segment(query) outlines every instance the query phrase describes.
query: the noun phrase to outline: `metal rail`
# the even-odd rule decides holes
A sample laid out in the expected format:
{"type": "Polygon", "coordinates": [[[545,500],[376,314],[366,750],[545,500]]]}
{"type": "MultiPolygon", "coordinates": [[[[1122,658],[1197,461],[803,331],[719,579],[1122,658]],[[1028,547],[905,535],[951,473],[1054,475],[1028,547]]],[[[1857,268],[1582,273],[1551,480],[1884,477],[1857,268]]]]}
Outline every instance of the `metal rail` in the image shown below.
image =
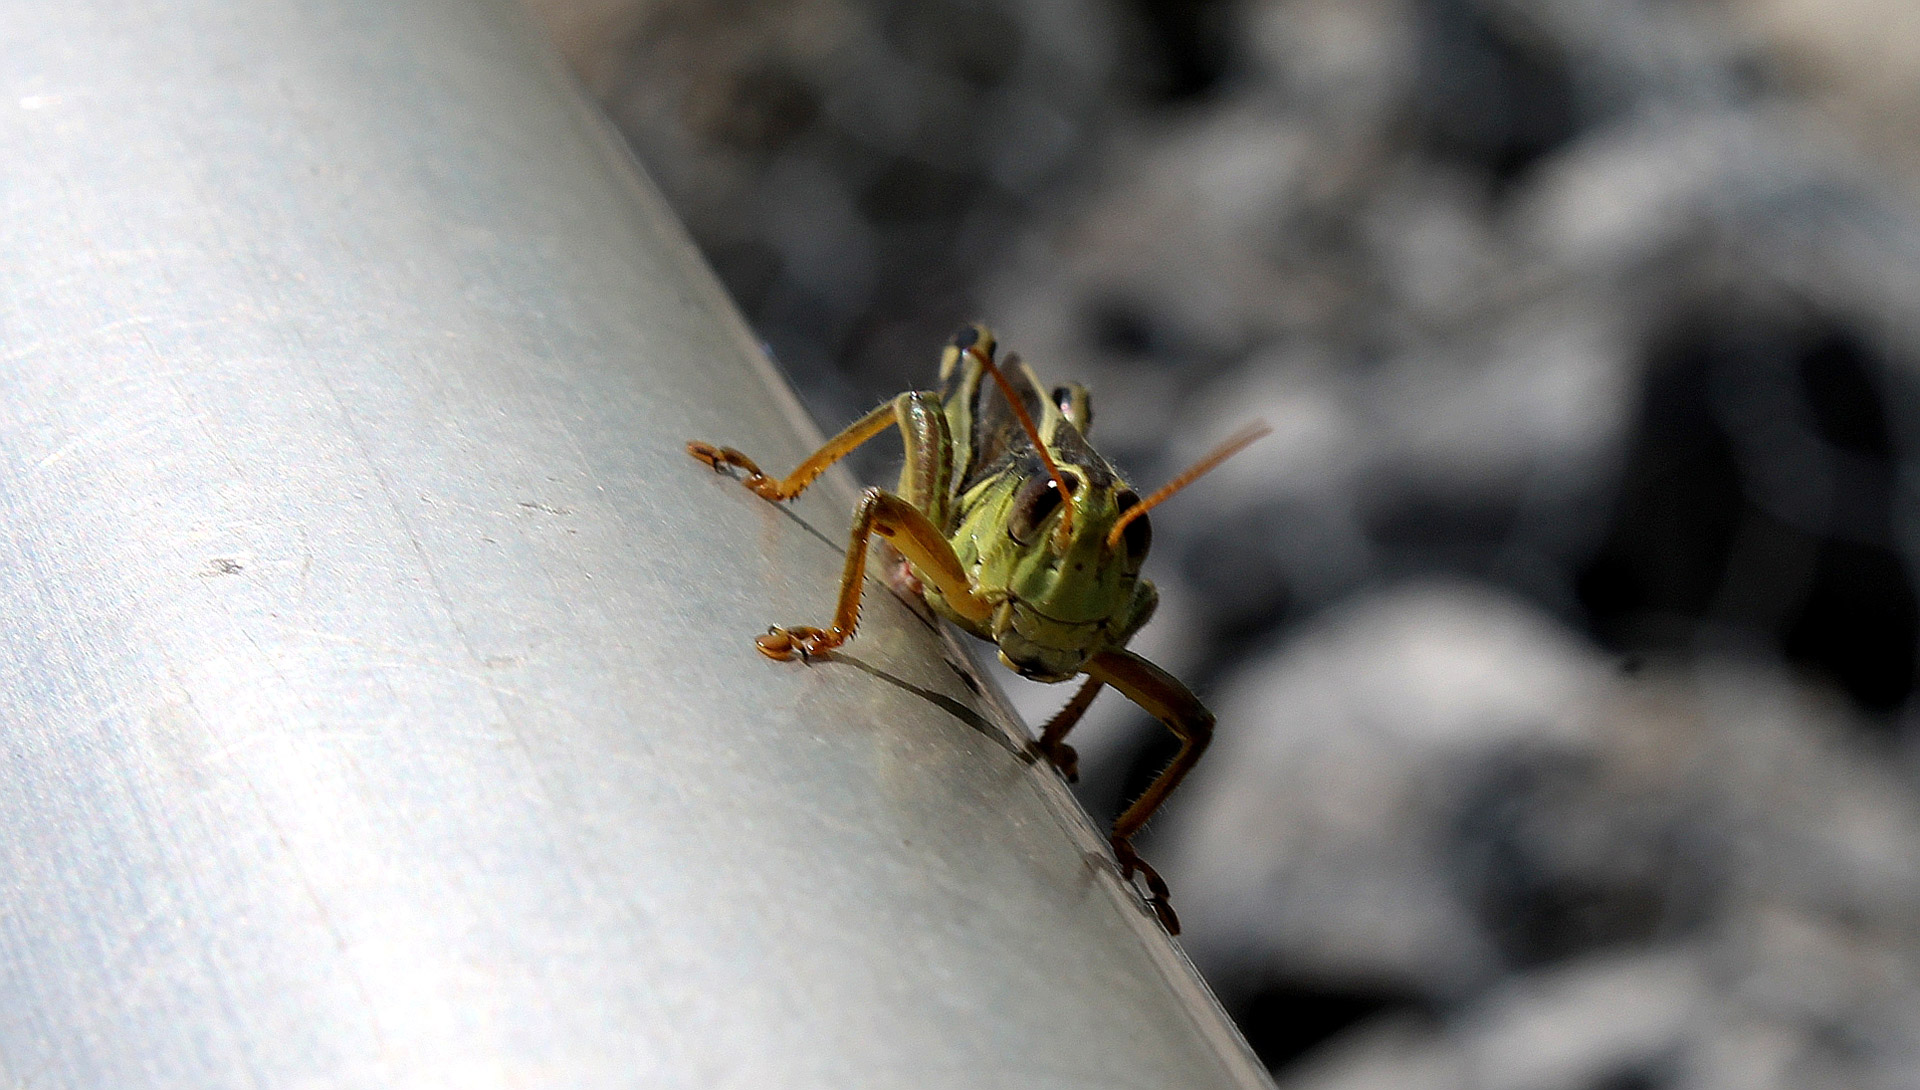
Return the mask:
{"type": "Polygon", "coordinates": [[[810,668],[760,659],[748,639],[771,621],[816,618],[830,605],[852,492],[837,479],[784,512],[687,459],[686,437],[731,441],[788,465],[816,438],[705,267],[598,116],[505,2],[0,0],[0,354],[0,1086],[13,1087],[1213,1087],[1265,1085],[1265,1078],[1183,960],[1112,872],[1100,838],[931,626],[882,593],[846,657],[810,668]]]}

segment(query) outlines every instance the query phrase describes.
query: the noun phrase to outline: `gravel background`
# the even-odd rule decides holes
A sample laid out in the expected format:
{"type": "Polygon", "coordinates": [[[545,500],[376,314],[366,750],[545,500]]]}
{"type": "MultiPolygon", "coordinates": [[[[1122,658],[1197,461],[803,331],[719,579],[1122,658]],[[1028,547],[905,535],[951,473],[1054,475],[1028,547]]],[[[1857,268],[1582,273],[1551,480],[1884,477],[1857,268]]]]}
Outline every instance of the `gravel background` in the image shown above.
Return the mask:
{"type": "MultiPolygon", "coordinates": [[[[982,317],[1049,378],[1084,381],[1096,396],[1099,446],[1140,484],[1155,485],[1247,419],[1266,419],[1277,432],[1155,514],[1162,610],[1135,646],[1195,685],[1222,719],[1216,747],[1141,845],[1171,880],[1192,951],[1285,1087],[1784,1088],[1920,1086],[1920,824],[1914,704],[1920,548],[1920,10],[1904,0],[1244,0],[774,0],[545,0],[534,5],[623,129],[828,431],[900,389],[928,384],[939,345],[961,321],[982,317]]],[[[1150,720],[1108,696],[1084,728],[1082,798],[1110,815],[1168,755],[1150,720]]],[[[1003,677],[1036,722],[1068,695],[1003,677]]]]}

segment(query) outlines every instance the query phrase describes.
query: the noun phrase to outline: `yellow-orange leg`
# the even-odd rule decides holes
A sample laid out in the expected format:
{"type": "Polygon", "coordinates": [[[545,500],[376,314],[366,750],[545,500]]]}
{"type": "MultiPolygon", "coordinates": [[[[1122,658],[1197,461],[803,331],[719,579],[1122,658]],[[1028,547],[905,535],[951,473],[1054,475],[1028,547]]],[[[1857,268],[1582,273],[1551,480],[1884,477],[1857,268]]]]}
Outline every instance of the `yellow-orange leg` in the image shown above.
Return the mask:
{"type": "Polygon", "coordinates": [[[970,620],[983,622],[992,614],[992,604],[975,593],[950,544],[925,514],[902,498],[874,487],[865,491],[856,509],[836,611],[830,627],[775,627],[755,640],[761,652],[772,658],[785,661],[797,654],[804,658],[839,646],[852,636],[859,620],[869,537],[875,533],[885,538],[940,592],[950,608],[970,620]]]}
{"type": "MultiPolygon", "coordinates": [[[[1181,743],[1181,748],[1140,797],[1121,814],[1111,830],[1110,842],[1120,863],[1123,877],[1129,879],[1138,871],[1148,890],[1148,903],[1170,934],[1179,935],[1179,921],[1169,902],[1169,888],[1154,869],[1136,854],[1130,841],[1191,770],[1211,740],[1214,717],[1181,682],[1144,659],[1126,650],[1109,650],[1093,656],[1084,667],[1092,681],[1112,686],[1164,724],[1181,743]]],[[[1067,708],[1091,702],[1092,683],[1067,708]]],[[[1060,737],[1072,726],[1071,720],[1057,732],[1060,737]]]]}
{"type": "Polygon", "coordinates": [[[831,439],[785,478],[777,480],[764,473],[751,458],[732,448],[718,447],[699,441],[689,441],[686,446],[689,454],[719,472],[729,465],[746,471],[745,486],[764,498],[777,501],[789,500],[798,496],[829,467],[859,446],[895,424],[897,417],[896,400],[879,407],[831,439]]]}

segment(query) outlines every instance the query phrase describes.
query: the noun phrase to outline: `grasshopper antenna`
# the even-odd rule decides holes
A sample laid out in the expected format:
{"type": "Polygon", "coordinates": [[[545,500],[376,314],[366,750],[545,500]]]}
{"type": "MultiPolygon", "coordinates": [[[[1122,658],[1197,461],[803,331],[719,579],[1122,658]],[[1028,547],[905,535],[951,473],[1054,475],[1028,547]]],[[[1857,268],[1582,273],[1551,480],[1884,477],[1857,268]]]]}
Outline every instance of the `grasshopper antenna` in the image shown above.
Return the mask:
{"type": "Polygon", "coordinates": [[[1271,432],[1271,427],[1264,423],[1254,423],[1243,428],[1213,451],[1121,515],[1107,535],[1107,548],[1112,549],[1118,547],[1123,531],[1132,520],[1141,516],[1255,441],[1271,432]]]}
{"type": "MultiPolygon", "coordinates": [[[[1048,452],[1035,423],[1009,381],[989,353],[980,350],[977,345],[971,349],[996,382],[1060,492],[1062,517],[1055,534],[1056,547],[1062,547],[1071,534],[1073,504],[1069,485],[1048,452]]],[[[1009,365],[1019,362],[1018,354],[1009,353],[1009,365]]]]}

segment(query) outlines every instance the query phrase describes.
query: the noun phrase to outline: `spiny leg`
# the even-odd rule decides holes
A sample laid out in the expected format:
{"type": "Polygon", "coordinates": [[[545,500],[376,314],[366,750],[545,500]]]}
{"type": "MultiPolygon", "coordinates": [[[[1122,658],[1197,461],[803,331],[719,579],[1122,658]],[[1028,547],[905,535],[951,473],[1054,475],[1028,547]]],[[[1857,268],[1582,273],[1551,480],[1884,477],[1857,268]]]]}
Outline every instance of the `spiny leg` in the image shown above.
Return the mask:
{"type": "Polygon", "coordinates": [[[983,622],[992,614],[992,604],[974,591],[949,542],[923,512],[904,499],[876,488],[868,488],[857,506],[836,610],[830,627],[775,627],[755,640],[761,652],[772,658],[785,661],[797,654],[804,658],[839,646],[852,636],[859,620],[869,535],[878,534],[887,540],[938,588],[949,607],[968,620],[983,622]]]}
{"type": "Polygon", "coordinates": [[[1179,751],[1142,794],[1116,820],[1109,837],[1126,879],[1139,871],[1149,893],[1148,902],[1170,934],[1179,934],[1179,920],[1170,905],[1168,888],[1155,869],[1140,858],[1131,845],[1131,839],[1193,768],[1211,740],[1214,717],[1180,681],[1130,651],[1105,651],[1090,659],[1085,668],[1089,676],[1117,689],[1165,725],[1181,743],[1179,751]]]}
{"type": "Polygon", "coordinates": [[[895,424],[902,414],[902,405],[916,395],[904,394],[872,411],[831,439],[803,462],[787,478],[777,480],[764,473],[752,459],[732,448],[715,446],[699,441],[689,441],[686,446],[689,454],[719,472],[728,466],[740,468],[748,473],[742,483],[757,494],[769,500],[782,501],[796,498],[829,467],[861,445],[895,424]]]}
{"type": "Polygon", "coordinates": [[[1044,727],[1035,748],[1071,783],[1078,781],[1078,760],[1075,748],[1065,743],[1065,737],[1085,714],[1105,682],[1090,676],[1077,693],[1044,727]]]}
{"type": "MultiPolygon", "coordinates": [[[[1098,677],[1088,676],[1084,685],[1074,696],[1045,726],[1036,747],[1070,782],[1078,782],[1077,750],[1065,743],[1065,737],[1080,721],[1105,683],[1098,677]]],[[[1150,581],[1142,580],[1137,583],[1124,625],[1111,642],[1111,646],[1124,647],[1130,637],[1148,622],[1156,610],[1159,595],[1150,581]]],[[[1068,391],[1079,399],[1079,408],[1085,420],[1091,422],[1091,410],[1083,388],[1067,387],[1068,391]]]]}

